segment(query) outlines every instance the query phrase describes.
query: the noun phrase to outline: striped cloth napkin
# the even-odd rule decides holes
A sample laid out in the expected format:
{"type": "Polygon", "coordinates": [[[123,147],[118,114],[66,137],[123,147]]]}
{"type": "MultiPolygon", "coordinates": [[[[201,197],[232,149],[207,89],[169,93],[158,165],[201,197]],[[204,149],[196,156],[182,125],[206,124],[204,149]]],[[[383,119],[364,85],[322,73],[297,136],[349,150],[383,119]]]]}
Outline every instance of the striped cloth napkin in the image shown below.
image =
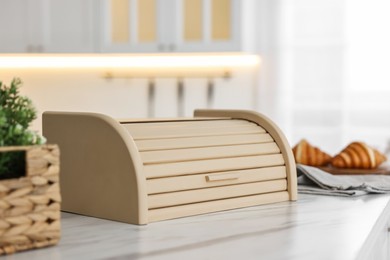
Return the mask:
{"type": "Polygon", "coordinates": [[[376,193],[386,193],[390,192],[390,176],[382,175],[333,175],[317,168],[299,164],[297,165],[298,183],[298,193],[312,194],[336,196],[358,196],[376,193]]]}

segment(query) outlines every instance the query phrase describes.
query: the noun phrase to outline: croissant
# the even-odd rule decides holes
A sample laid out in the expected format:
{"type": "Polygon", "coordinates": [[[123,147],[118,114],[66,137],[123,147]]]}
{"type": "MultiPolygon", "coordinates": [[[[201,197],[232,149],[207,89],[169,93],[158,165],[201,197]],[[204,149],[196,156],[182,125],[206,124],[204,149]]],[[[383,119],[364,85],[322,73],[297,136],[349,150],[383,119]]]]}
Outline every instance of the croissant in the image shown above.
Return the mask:
{"type": "Polygon", "coordinates": [[[322,151],[318,148],[313,146],[303,139],[293,148],[293,152],[295,159],[296,163],[299,163],[312,166],[321,166],[325,165],[329,163],[331,159],[330,155],[322,151]]]}
{"type": "Polygon", "coordinates": [[[332,166],[339,168],[353,168],[368,169],[372,169],[376,168],[383,162],[387,160],[385,156],[375,149],[361,142],[354,142],[350,144],[334,157],[331,162],[332,166]]]}

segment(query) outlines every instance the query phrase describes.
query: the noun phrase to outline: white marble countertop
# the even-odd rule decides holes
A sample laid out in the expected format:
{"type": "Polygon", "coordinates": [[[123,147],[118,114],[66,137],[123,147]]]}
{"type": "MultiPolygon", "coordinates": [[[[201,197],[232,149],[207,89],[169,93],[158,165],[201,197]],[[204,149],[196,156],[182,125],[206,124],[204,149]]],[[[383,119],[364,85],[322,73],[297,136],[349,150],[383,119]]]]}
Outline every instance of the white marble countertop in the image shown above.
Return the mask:
{"type": "Polygon", "coordinates": [[[62,213],[62,239],[57,246],[18,253],[3,259],[165,259],[309,259],[355,259],[369,247],[370,238],[378,231],[376,226],[383,220],[389,208],[390,195],[373,195],[351,198],[305,195],[299,195],[299,202],[285,202],[184,218],[154,223],[143,226],[138,226],[66,213],[62,213]]]}

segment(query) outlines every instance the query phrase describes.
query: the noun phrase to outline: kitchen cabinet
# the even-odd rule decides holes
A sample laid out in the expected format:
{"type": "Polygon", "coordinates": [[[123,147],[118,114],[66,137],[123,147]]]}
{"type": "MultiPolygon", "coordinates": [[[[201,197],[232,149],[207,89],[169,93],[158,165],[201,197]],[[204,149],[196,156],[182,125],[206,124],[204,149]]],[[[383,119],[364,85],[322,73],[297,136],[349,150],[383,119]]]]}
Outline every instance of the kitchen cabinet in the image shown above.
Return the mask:
{"type": "Polygon", "coordinates": [[[100,39],[100,52],[154,52],[162,50],[162,33],[165,27],[157,21],[165,20],[159,16],[163,15],[162,11],[165,5],[162,1],[152,0],[144,0],[140,1],[134,0],[102,0],[100,3],[100,10],[99,15],[102,22],[99,29],[100,39]]]}
{"type": "Polygon", "coordinates": [[[24,52],[32,50],[32,45],[34,33],[34,24],[30,22],[30,18],[33,8],[32,1],[16,0],[3,0],[0,5],[0,33],[1,37],[0,46],[0,52],[24,52]]]}
{"type": "Polygon", "coordinates": [[[234,52],[251,50],[250,44],[253,44],[253,26],[248,26],[253,20],[254,6],[254,0],[132,0],[102,0],[98,1],[88,0],[2,0],[0,11],[0,31],[2,38],[0,45],[0,53],[71,53],[110,52],[141,53],[170,52],[234,52]]]}
{"type": "Polygon", "coordinates": [[[248,38],[253,37],[254,33],[249,31],[254,27],[247,24],[253,20],[252,14],[254,10],[252,0],[241,1],[236,0],[111,0],[101,0],[100,13],[102,22],[100,30],[100,51],[105,52],[222,52],[252,50],[248,43],[254,43],[248,38]]]}
{"type": "Polygon", "coordinates": [[[71,0],[2,0],[0,11],[0,34],[3,36],[0,44],[0,52],[5,53],[23,53],[27,52],[36,53],[46,52],[53,53],[63,53],[94,52],[96,39],[94,33],[96,14],[96,8],[93,0],[83,0],[85,1],[71,0]]]}

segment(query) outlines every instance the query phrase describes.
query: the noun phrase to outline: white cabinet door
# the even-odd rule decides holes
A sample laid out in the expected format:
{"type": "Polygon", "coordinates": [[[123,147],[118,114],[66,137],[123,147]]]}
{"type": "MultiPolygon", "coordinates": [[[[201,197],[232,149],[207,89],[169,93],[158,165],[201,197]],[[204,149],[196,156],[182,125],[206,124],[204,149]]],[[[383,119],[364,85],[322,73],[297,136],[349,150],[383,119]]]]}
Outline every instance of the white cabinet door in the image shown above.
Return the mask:
{"type": "Polygon", "coordinates": [[[0,52],[4,53],[13,52],[30,52],[34,51],[32,44],[32,38],[37,30],[34,27],[36,23],[32,23],[32,14],[31,9],[37,1],[13,0],[2,0],[0,3],[0,33],[1,37],[0,44],[0,52]]]}
{"type": "Polygon", "coordinates": [[[161,42],[163,38],[162,32],[165,25],[160,21],[164,21],[164,13],[163,11],[166,6],[162,0],[100,0],[100,15],[102,23],[99,25],[100,37],[100,52],[157,52],[161,46],[161,42]]]}
{"type": "Polygon", "coordinates": [[[172,9],[170,7],[171,16],[175,18],[174,36],[170,38],[172,42],[168,44],[173,51],[182,52],[217,52],[242,51],[241,40],[241,28],[242,20],[241,13],[242,1],[236,0],[173,0],[175,3],[172,9]]]}
{"type": "Polygon", "coordinates": [[[96,10],[93,0],[3,0],[0,3],[0,33],[1,37],[0,46],[0,52],[7,53],[17,53],[32,52],[36,53],[45,52],[92,52],[96,49],[94,45],[95,40],[94,27],[96,10]]]}
{"type": "Polygon", "coordinates": [[[101,0],[101,7],[101,48],[101,52],[221,52],[244,51],[243,36],[244,23],[253,11],[253,7],[243,18],[244,8],[254,2],[250,0],[241,1],[237,0],[101,0]]]}
{"type": "Polygon", "coordinates": [[[96,21],[96,13],[97,9],[93,0],[42,0],[42,12],[41,27],[43,32],[41,42],[43,52],[72,53],[88,53],[96,51],[95,44],[96,39],[94,30],[96,21]]]}

